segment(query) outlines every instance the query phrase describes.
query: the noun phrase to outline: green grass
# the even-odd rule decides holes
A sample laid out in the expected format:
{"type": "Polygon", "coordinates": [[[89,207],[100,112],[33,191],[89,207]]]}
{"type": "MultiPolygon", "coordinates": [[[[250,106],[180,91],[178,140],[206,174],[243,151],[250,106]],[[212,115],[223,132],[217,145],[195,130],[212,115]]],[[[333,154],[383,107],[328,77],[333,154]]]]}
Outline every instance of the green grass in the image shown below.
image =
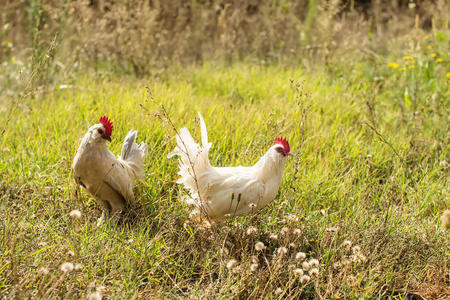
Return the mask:
{"type": "Polygon", "coordinates": [[[295,65],[262,66],[246,63],[225,66],[218,64],[170,70],[163,77],[140,79],[111,76],[78,76],[71,89],[54,89],[32,98],[21,98],[16,107],[3,102],[0,123],[6,128],[0,140],[0,240],[0,294],[7,298],[44,297],[82,298],[102,286],[109,299],[151,297],[228,299],[232,297],[249,298],[348,298],[400,297],[413,293],[435,298],[449,293],[448,250],[449,233],[440,228],[439,214],[448,207],[448,141],[449,79],[448,40],[424,41],[441,50],[443,62],[436,62],[424,47],[413,53],[393,53],[385,59],[346,62],[311,71],[295,65]],[[161,111],[162,104],[177,128],[187,126],[198,139],[199,133],[195,112],[202,111],[213,147],[209,154],[212,164],[217,166],[254,164],[270,146],[275,136],[286,135],[296,156],[288,161],[279,196],[256,216],[242,217],[209,229],[188,220],[189,208],[180,200],[185,192],[175,184],[177,162],[166,157],[174,146],[173,130],[153,114],[161,111]],[[149,144],[144,177],[136,186],[137,198],[129,214],[120,222],[109,221],[100,227],[95,226],[102,210],[84,190],[76,200],[71,164],[80,139],[102,114],[108,114],[116,124],[110,149],[117,154],[129,128],[138,129],[138,140],[149,144]],[[294,258],[298,250],[320,260],[319,276],[305,285],[292,275],[292,265],[301,266],[294,258]],[[361,247],[364,260],[349,264],[352,253],[340,246],[345,239],[361,247]],[[81,263],[83,269],[65,274],[59,270],[63,262],[81,263]],[[405,54],[415,56],[415,68],[401,71],[405,54]],[[81,221],[71,219],[68,214],[76,208],[83,213],[81,221]],[[232,272],[225,267],[231,258],[240,264],[232,272]],[[255,241],[262,241],[267,247],[262,253],[255,250],[255,241]],[[288,253],[281,258],[276,255],[276,248],[288,247],[288,253]],[[257,271],[250,272],[253,255],[260,265],[257,271]],[[257,234],[246,235],[249,225],[257,228],[257,234]],[[148,102],[145,85],[151,90],[154,99],[148,102]],[[398,61],[400,68],[386,66],[390,61],[398,61]],[[48,275],[38,273],[41,267],[49,268],[48,275]],[[275,232],[277,240],[269,239],[275,232]],[[7,121],[12,106],[11,120],[7,121]],[[301,234],[293,233],[299,227],[301,234]]]}

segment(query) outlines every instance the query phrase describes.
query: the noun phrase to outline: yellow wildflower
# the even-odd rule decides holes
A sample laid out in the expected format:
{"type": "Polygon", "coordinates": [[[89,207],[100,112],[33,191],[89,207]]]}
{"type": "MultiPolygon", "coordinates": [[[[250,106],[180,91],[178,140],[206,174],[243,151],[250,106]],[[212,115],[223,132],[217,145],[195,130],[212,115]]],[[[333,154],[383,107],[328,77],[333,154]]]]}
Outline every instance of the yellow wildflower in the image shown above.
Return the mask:
{"type": "Polygon", "coordinates": [[[17,61],[14,56],[13,58],[12,56],[11,61],[13,64],[17,64],[17,61]]]}
{"type": "Polygon", "coordinates": [[[429,44],[426,48],[429,50],[433,49],[432,48],[431,44],[430,46],[429,44]]]}
{"type": "Polygon", "coordinates": [[[442,62],[444,60],[442,58],[438,58],[437,57],[436,62],[442,62]]]}
{"type": "Polygon", "coordinates": [[[450,72],[447,72],[446,74],[446,78],[450,78],[450,72]]]}
{"type": "Polygon", "coordinates": [[[395,69],[399,68],[399,65],[397,64],[398,63],[392,62],[388,64],[388,67],[391,67],[395,69]]]}
{"type": "Polygon", "coordinates": [[[432,58],[436,57],[436,53],[431,53],[430,56],[432,58]]]}
{"type": "Polygon", "coordinates": [[[411,64],[415,64],[415,60],[411,60],[411,64]]]}
{"type": "Polygon", "coordinates": [[[429,38],[429,36],[427,34],[425,37],[424,35],[424,40],[428,40],[429,38]]]}
{"type": "Polygon", "coordinates": [[[403,67],[399,69],[402,71],[405,71],[406,69],[407,68],[403,67]]]}
{"type": "Polygon", "coordinates": [[[408,55],[406,56],[404,56],[404,60],[413,60],[413,57],[408,55]]]}
{"type": "Polygon", "coordinates": [[[409,67],[410,69],[414,69],[416,67],[414,65],[410,65],[409,67]]]}

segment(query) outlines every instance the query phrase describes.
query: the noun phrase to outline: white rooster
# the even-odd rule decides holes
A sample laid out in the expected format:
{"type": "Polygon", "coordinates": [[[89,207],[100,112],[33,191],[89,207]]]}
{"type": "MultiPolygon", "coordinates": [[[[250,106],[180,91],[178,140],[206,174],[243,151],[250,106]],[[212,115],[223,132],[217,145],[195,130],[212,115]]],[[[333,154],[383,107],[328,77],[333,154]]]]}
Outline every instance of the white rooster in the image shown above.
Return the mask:
{"type": "Polygon", "coordinates": [[[120,157],[116,158],[113,153],[108,150],[107,145],[107,141],[111,141],[111,135],[113,128],[112,122],[105,115],[99,119],[100,124],[92,125],[84,136],[75,156],[73,164],[74,177],[77,184],[80,185],[96,198],[99,204],[105,209],[101,220],[104,218],[105,212],[117,214],[124,210],[127,204],[134,200],[133,188],[135,179],[142,177],[143,169],[143,161],[146,154],[147,148],[146,144],[142,141],[139,145],[134,142],[137,135],[136,131],[130,130],[124,141],[120,157]]]}
{"type": "Polygon", "coordinates": [[[191,214],[192,218],[202,213],[206,214],[210,220],[219,221],[231,217],[245,215],[255,212],[265,206],[276,197],[280,186],[287,157],[291,155],[289,143],[285,138],[276,138],[275,143],[255,165],[248,167],[212,167],[209,160],[208,156],[211,145],[208,141],[206,125],[201,114],[199,112],[202,146],[198,145],[192,137],[188,129],[182,128],[176,136],[177,146],[168,156],[169,158],[176,155],[180,156],[179,163],[179,173],[180,177],[177,183],[182,184],[191,193],[186,202],[196,207],[191,214]]]}

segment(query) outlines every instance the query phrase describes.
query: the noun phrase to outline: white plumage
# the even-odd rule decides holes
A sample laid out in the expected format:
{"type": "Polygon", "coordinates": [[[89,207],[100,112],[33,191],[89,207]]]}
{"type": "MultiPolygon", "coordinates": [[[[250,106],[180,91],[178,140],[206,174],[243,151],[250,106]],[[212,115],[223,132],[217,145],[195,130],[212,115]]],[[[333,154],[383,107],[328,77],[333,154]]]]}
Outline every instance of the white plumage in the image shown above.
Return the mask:
{"type": "Polygon", "coordinates": [[[208,142],[207,129],[202,116],[199,112],[202,146],[198,145],[192,137],[188,129],[182,128],[176,136],[177,146],[167,157],[179,156],[179,173],[180,177],[177,183],[183,184],[190,194],[186,202],[196,208],[191,212],[191,217],[203,212],[212,220],[220,220],[235,216],[246,215],[262,208],[275,198],[278,192],[286,162],[286,157],[291,155],[289,145],[285,139],[279,138],[275,140],[276,144],[269,149],[266,153],[255,165],[248,167],[212,167],[208,158],[209,150],[212,144],[208,142]]]}
{"type": "Polygon", "coordinates": [[[135,179],[142,177],[143,169],[143,163],[147,148],[146,144],[142,142],[139,145],[134,142],[138,133],[132,130],[127,134],[122,147],[121,155],[117,158],[108,150],[106,141],[110,139],[112,128],[112,124],[109,120],[103,119],[108,121],[110,127],[108,133],[108,123],[92,125],[84,136],[75,156],[73,164],[74,177],[77,184],[85,188],[89,193],[93,195],[106,212],[115,213],[119,213],[124,210],[127,204],[134,200],[133,188],[135,179]]]}

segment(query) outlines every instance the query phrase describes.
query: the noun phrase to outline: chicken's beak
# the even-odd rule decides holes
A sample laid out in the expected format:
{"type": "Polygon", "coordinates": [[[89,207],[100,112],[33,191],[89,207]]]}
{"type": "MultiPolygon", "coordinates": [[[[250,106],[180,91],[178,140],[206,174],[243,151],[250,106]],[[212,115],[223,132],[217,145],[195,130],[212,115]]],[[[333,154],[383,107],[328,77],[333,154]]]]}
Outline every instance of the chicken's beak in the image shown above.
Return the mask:
{"type": "Polygon", "coordinates": [[[107,140],[107,141],[111,142],[111,137],[110,136],[102,135],[102,138],[107,140]]]}

